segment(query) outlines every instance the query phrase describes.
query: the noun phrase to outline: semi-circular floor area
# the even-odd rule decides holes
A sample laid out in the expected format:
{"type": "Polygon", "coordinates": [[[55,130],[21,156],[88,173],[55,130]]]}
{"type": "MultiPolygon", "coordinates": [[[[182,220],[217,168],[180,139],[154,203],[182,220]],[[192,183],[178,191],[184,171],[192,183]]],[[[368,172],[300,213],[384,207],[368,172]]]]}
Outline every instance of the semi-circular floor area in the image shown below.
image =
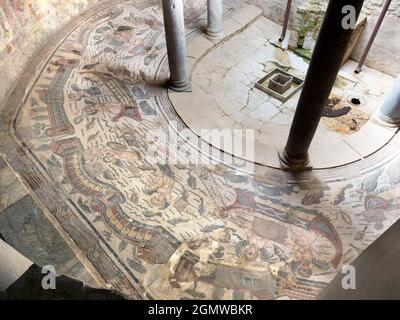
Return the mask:
{"type": "MultiPolygon", "coordinates": [[[[199,136],[217,148],[241,158],[276,168],[281,168],[278,154],[285,146],[300,94],[301,88],[297,83],[292,85],[293,89],[290,97],[290,90],[280,99],[260,89],[259,83],[266,79],[276,70],[284,72],[300,81],[304,81],[309,64],[294,53],[275,44],[282,27],[260,15],[261,11],[254,7],[246,7],[241,11],[253,12],[253,16],[247,15],[246,23],[242,23],[236,32],[214,43],[201,34],[191,39],[188,56],[193,59],[191,73],[192,91],[187,93],[176,93],[171,91],[169,95],[175,109],[184,122],[199,136]],[[214,137],[208,133],[229,130],[232,136],[231,140],[238,139],[254,146],[254,152],[243,153],[242,148],[235,148],[233,144],[214,137]]],[[[367,157],[381,148],[395,136],[398,128],[388,128],[380,125],[373,121],[373,114],[394,85],[395,78],[368,68],[358,75],[353,72],[357,64],[350,60],[344,64],[338,77],[310,150],[311,165],[315,170],[336,167],[355,162],[367,157]]],[[[243,18],[243,14],[237,13],[243,18]]]]}
{"type": "MultiPolygon", "coordinates": [[[[186,299],[314,299],[323,287],[330,282],[342,266],[351,262],[400,217],[400,200],[399,141],[394,139],[376,153],[356,163],[335,169],[291,173],[248,162],[224,164],[224,154],[210,146],[199,151],[200,138],[186,127],[172,106],[165,85],[168,74],[161,8],[157,1],[113,1],[104,2],[77,18],[55,36],[31,61],[9,98],[1,114],[1,152],[46,214],[68,241],[94,276],[131,298],[186,299]]],[[[239,17],[249,17],[253,7],[232,5],[227,8],[226,27],[242,26],[235,13],[244,10],[239,17]]],[[[191,8],[189,0],[187,6],[191,10],[187,16],[188,33],[195,32],[203,20],[197,8],[191,8]]]]}

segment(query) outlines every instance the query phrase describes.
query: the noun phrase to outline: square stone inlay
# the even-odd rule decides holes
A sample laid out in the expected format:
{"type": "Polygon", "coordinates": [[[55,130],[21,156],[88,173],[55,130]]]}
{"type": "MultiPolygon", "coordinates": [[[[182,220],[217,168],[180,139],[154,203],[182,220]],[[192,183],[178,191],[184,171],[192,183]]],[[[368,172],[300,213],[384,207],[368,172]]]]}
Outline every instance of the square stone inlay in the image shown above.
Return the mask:
{"type": "Polygon", "coordinates": [[[304,81],[297,77],[289,73],[278,68],[277,68],[257,82],[255,85],[256,88],[270,95],[283,102],[285,102],[297,92],[303,85],[304,81]]]}
{"type": "Polygon", "coordinates": [[[272,90],[279,93],[279,94],[283,94],[289,89],[290,89],[293,79],[293,77],[287,76],[283,74],[279,73],[278,73],[273,76],[273,77],[269,79],[268,87],[272,90]]]}

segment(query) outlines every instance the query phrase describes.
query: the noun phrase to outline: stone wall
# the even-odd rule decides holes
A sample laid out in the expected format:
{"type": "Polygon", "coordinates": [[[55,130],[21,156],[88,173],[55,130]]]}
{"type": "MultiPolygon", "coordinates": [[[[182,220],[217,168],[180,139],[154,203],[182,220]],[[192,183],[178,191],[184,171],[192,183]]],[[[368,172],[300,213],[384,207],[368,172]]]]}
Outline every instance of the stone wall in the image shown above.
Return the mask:
{"type": "Polygon", "coordinates": [[[88,7],[103,0],[0,0],[0,68],[1,72],[0,83],[0,102],[7,91],[18,77],[31,57],[44,42],[50,36],[72,18],[88,7]]]}
{"type": "MultiPolygon", "coordinates": [[[[277,23],[282,24],[284,20],[284,14],[286,9],[287,1],[283,0],[245,0],[245,2],[258,6],[262,8],[266,17],[277,23]]],[[[298,7],[304,4],[308,0],[293,0],[292,8],[289,25],[293,25],[295,21],[295,13],[298,7]]]]}
{"type": "MultiPolygon", "coordinates": [[[[400,75],[400,0],[393,0],[380,30],[372,47],[366,62],[367,65],[396,77],[396,76],[400,75]]],[[[352,58],[358,60],[361,56],[378,18],[385,0],[366,0],[364,11],[368,18],[365,30],[361,36],[359,43],[354,52],[352,58]]]]}
{"type": "MultiPolygon", "coordinates": [[[[368,57],[366,65],[386,73],[396,76],[400,74],[400,0],[392,0],[391,6],[368,57]]],[[[359,60],[375,25],[378,16],[382,9],[385,0],[365,0],[363,14],[368,17],[366,27],[360,38],[358,43],[352,56],[353,60],[359,60]]],[[[287,1],[283,0],[245,0],[246,2],[257,5],[263,9],[266,17],[282,25],[287,1]]],[[[292,10],[289,27],[291,29],[296,23],[297,18],[296,15],[297,9],[307,3],[310,0],[293,0],[292,10]]],[[[327,0],[321,0],[320,3],[327,3],[327,0]]]]}

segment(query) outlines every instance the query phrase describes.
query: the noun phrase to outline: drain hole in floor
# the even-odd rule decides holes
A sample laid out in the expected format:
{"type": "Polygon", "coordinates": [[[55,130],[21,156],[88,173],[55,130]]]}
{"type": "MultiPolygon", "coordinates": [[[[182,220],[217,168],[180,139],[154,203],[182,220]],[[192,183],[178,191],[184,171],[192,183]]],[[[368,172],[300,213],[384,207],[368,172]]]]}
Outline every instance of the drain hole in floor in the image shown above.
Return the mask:
{"type": "Polygon", "coordinates": [[[360,105],[361,103],[360,99],[358,98],[352,98],[351,101],[352,104],[356,105],[360,105]]]}

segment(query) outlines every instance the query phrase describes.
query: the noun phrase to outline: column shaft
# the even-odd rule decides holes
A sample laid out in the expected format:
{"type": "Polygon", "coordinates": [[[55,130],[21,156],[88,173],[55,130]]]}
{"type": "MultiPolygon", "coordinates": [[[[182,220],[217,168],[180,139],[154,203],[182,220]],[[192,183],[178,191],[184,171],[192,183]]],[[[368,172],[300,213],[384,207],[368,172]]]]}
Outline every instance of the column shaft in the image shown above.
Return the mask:
{"type": "Polygon", "coordinates": [[[222,26],[223,20],[223,0],[208,0],[208,4],[207,8],[208,12],[208,23],[207,30],[206,32],[208,37],[213,38],[221,38],[223,34],[223,30],[222,26]]]}
{"type": "Polygon", "coordinates": [[[378,112],[378,117],[385,122],[392,125],[400,125],[400,75],[396,81],[395,86],[386,98],[380,108],[378,112]]]}
{"type": "Polygon", "coordinates": [[[364,0],[350,0],[344,1],[330,0],[312,57],[305,81],[295,114],[286,146],[281,158],[284,164],[290,167],[305,167],[308,163],[308,150],[315,134],[325,106],[335,82],[338,73],[347,47],[350,41],[353,30],[344,28],[342,24],[349,12],[342,13],[344,6],[352,6],[355,10],[356,17],[358,18],[364,2],[364,0]]]}
{"type": "Polygon", "coordinates": [[[170,71],[170,75],[169,88],[176,91],[185,91],[189,89],[190,85],[186,58],[187,56],[185,30],[183,6],[182,0],[163,0],[162,2],[164,19],[164,23],[169,65],[170,71]]]}

